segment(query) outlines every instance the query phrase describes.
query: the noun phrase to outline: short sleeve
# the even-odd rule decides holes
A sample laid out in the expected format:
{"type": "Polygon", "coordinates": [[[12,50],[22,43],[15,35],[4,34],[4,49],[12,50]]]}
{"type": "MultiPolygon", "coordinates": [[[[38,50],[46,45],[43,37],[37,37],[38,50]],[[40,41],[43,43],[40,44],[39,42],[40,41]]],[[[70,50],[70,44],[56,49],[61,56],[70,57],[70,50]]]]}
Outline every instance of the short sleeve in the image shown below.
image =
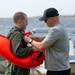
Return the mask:
{"type": "Polygon", "coordinates": [[[54,28],[50,30],[44,40],[46,42],[50,44],[51,45],[52,45],[59,39],[60,35],[60,31],[58,29],[54,29],[54,28]]]}

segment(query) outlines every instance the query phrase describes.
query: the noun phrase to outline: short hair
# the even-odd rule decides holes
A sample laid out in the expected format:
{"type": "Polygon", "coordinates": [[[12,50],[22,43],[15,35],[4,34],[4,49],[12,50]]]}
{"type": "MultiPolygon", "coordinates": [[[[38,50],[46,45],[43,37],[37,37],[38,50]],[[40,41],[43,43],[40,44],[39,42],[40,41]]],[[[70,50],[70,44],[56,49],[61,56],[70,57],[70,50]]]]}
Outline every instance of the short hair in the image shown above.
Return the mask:
{"type": "Polygon", "coordinates": [[[13,19],[14,23],[18,23],[16,22],[21,19],[22,20],[24,20],[26,15],[25,13],[21,12],[16,12],[13,17],[13,19]]]}

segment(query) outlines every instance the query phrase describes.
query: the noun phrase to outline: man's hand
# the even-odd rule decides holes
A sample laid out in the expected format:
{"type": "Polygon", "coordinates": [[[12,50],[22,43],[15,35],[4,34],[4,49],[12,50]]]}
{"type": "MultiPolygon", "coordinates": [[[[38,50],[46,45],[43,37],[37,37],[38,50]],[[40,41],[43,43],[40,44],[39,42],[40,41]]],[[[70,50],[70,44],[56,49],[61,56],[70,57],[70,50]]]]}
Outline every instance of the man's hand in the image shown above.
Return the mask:
{"type": "Polygon", "coordinates": [[[33,51],[38,51],[38,49],[33,46],[32,47],[33,51]]]}
{"type": "Polygon", "coordinates": [[[25,37],[24,35],[24,41],[28,43],[29,43],[29,41],[31,38],[30,37],[26,35],[25,37]]]}

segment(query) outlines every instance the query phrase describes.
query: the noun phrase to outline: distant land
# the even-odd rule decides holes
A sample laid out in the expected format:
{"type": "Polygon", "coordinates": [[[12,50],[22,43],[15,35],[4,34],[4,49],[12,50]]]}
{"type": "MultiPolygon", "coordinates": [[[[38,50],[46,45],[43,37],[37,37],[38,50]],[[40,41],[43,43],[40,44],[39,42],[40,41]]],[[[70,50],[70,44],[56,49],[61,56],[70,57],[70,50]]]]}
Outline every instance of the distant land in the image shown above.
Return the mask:
{"type": "MultiPolygon", "coordinates": [[[[61,17],[75,17],[75,15],[58,15],[61,17]]],[[[42,16],[34,16],[36,17],[32,17],[35,18],[40,18],[42,16]]],[[[32,18],[31,16],[30,18],[32,18]]]]}
{"type": "MultiPolygon", "coordinates": [[[[59,17],[66,17],[64,18],[71,17],[75,17],[75,13],[74,15],[59,15],[59,17]]],[[[5,17],[1,18],[0,19],[12,19],[12,17],[6,17],[4,18],[5,17]]],[[[35,16],[33,17],[27,17],[30,18],[40,18],[42,16],[35,16]]]]}

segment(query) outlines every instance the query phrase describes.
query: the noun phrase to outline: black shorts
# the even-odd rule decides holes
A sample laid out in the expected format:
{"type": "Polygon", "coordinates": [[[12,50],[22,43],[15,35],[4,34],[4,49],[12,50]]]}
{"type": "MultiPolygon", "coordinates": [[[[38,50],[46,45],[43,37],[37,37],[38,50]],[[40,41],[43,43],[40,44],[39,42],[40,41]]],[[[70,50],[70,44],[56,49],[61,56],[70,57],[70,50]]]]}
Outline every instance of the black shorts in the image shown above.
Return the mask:
{"type": "Polygon", "coordinates": [[[59,71],[50,71],[48,70],[46,75],[70,75],[70,70],[72,69],[67,69],[69,70],[59,71]]]}

